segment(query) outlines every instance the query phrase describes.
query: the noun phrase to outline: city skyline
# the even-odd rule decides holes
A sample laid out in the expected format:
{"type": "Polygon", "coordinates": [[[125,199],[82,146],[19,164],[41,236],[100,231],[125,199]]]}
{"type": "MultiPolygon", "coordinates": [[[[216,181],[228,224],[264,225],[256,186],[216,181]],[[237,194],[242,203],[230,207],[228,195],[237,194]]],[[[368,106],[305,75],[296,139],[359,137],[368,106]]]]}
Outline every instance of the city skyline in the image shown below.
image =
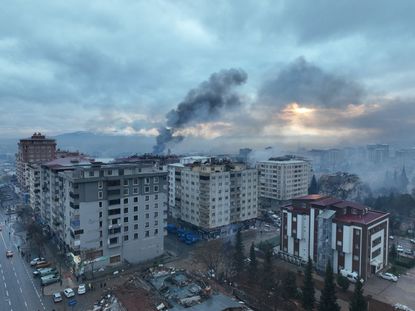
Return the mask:
{"type": "Polygon", "coordinates": [[[182,103],[196,103],[188,100],[197,92],[202,102],[183,123],[174,124],[173,137],[185,137],[167,144],[174,152],[192,151],[208,144],[217,151],[229,145],[234,148],[248,146],[259,148],[271,145],[296,145],[317,146],[376,142],[399,143],[413,143],[405,134],[413,129],[414,95],[410,85],[414,76],[411,61],[413,44],[406,39],[413,35],[413,22],[410,12],[414,4],[408,1],[392,4],[386,2],[381,6],[373,1],[331,4],[324,1],[310,3],[268,2],[257,3],[248,1],[237,7],[229,3],[214,4],[203,2],[196,5],[184,2],[135,3],[126,1],[124,5],[92,2],[85,8],[77,1],[70,5],[51,2],[38,9],[27,4],[11,3],[1,14],[0,54],[3,68],[0,77],[1,138],[14,138],[31,135],[35,130],[50,135],[81,131],[114,135],[136,135],[138,139],[155,141],[165,126],[171,127],[170,111],[177,112],[182,103]],[[205,88],[213,76],[232,69],[241,71],[246,76],[241,81],[214,95],[220,99],[218,109],[206,114],[206,107],[211,107],[212,100],[204,97],[212,92],[214,83],[205,88]]]}

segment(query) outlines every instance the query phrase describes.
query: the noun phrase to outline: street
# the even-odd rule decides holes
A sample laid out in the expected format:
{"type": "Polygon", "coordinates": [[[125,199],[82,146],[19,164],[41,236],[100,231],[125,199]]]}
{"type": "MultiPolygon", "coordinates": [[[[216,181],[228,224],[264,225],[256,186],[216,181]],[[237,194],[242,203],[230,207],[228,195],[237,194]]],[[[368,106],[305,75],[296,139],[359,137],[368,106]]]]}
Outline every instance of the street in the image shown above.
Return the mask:
{"type": "Polygon", "coordinates": [[[0,276],[3,280],[3,286],[0,286],[0,290],[1,302],[0,301],[1,310],[19,311],[30,310],[52,310],[52,308],[48,308],[42,296],[40,286],[33,281],[32,272],[28,265],[19,254],[16,246],[12,241],[13,236],[10,223],[5,224],[5,217],[2,213],[0,216],[0,221],[2,228],[0,235],[0,276]],[[13,258],[6,258],[6,250],[12,250],[14,254],[13,258]]]}

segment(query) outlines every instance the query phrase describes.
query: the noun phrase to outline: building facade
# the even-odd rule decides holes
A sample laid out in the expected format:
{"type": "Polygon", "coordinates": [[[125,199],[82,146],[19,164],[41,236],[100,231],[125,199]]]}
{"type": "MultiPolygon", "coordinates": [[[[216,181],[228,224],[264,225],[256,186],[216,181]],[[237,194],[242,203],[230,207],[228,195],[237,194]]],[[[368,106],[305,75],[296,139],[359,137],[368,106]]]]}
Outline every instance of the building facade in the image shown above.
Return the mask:
{"type": "Polygon", "coordinates": [[[32,164],[38,164],[52,160],[56,157],[56,140],[46,137],[40,133],[35,133],[29,138],[25,139],[21,139],[18,144],[18,151],[16,155],[16,173],[18,182],[23,192],[27,192],[29,187],[30,178],[29,165],[32,164]]]}
{"type": "Polygon", "coordinates": [[[173,164],[168,166],[169,176],[169,210],[172,217],[183,221],[205,230],[211,230],[253,219],[257,217],[258,205],[258,191],[257,187],[258,177],[258,173],[256,169],[247,168],[246,164],[238,163],[227,163],[211,161],[203,164],[199,162],[188,164],[173,164]]]}
{"type": "Polygon", "coordinates": [[[388,243],[389,213],[371,210],[367,207],[356,203],[320,195],[309,195],[292,199],[292,204],[282,208],[281,241],[281,252],[291,258],[306,261],[310,258],[314,261],[316,269],[323,272],[328,261],[332,262],[334,274],[344,270],[366,279],[386,267],[388,263],[388,243]]]}
{"type": "Polygon", "coordinates": [[[302,196],[308,194],[308,189],[311,176],[311,166],[309,162],[303,160],[295,159],[288,157],[281,157],[279,158],[272,158],[267,161],[262,161],[257,163],[257,168],[259,172],[259,185],[260,187],[259,194],[262,206],[266,208],[278,206],[280,202],[290,200],[295,197],[302,196]]]}
{"type": "Polygon", "coordinates": [[[61,250],[72,256],[78,273],[82,268],[87,269],[93,265],[94,269],[101,266],[116,265],[126,261],[132,263],[137,263],[162,255],[164,251],[163,245],[167,218],[167,171],[157,166],[145,163],[121,162],[104,164],[82,156],[56,159],[41,166],[40,171],[41,188],[40,197],[40,212],[41,222],[48,231],[61,250]]]}

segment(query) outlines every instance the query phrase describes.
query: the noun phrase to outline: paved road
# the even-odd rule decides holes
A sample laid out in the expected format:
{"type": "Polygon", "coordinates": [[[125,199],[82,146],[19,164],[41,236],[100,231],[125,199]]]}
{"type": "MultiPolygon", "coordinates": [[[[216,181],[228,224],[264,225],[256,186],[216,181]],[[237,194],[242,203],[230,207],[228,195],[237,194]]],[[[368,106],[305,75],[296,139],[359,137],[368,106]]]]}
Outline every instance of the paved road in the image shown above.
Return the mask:
{"type": "Polygon", "coordinates": [[[10,224],[5,224],[4,219],[5,219],[4,215],[0,215],[0,222],[3,230],[0,233],[0,277],[2,281],[0,287],[0,309],[5,311],[8,310],[12,311],[53,310],[46,307],[40,289],[39,284],[36,284],[35,281],[31,275],[31,270],[18,253],[16,246],[13,242],[13,233],[10,224]],[[13,258],[6,258],[6,251],[11,249],[15,253],[13,258]]]}

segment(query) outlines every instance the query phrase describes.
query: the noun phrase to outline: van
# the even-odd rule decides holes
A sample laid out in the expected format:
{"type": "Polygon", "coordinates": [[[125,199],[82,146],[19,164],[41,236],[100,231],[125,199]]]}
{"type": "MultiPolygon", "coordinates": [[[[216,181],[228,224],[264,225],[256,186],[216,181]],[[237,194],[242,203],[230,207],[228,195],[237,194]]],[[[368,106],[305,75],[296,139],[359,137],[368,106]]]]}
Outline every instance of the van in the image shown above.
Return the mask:
{"type": "Polygon", "coordinates": [[[49,271],[54,270],[56,269],[49,267],[47,268],[40,268],[33,271],[33,275],[36,277],[37,276],[44,276],[51,273],[48,273],[49,271]]]}
{"type": "Polygon", "coordinates": [[[41,285],[44,286],[58,282],[60,279],[60,278],[59,274],[51,274],[41,277],[41,285]]]}

